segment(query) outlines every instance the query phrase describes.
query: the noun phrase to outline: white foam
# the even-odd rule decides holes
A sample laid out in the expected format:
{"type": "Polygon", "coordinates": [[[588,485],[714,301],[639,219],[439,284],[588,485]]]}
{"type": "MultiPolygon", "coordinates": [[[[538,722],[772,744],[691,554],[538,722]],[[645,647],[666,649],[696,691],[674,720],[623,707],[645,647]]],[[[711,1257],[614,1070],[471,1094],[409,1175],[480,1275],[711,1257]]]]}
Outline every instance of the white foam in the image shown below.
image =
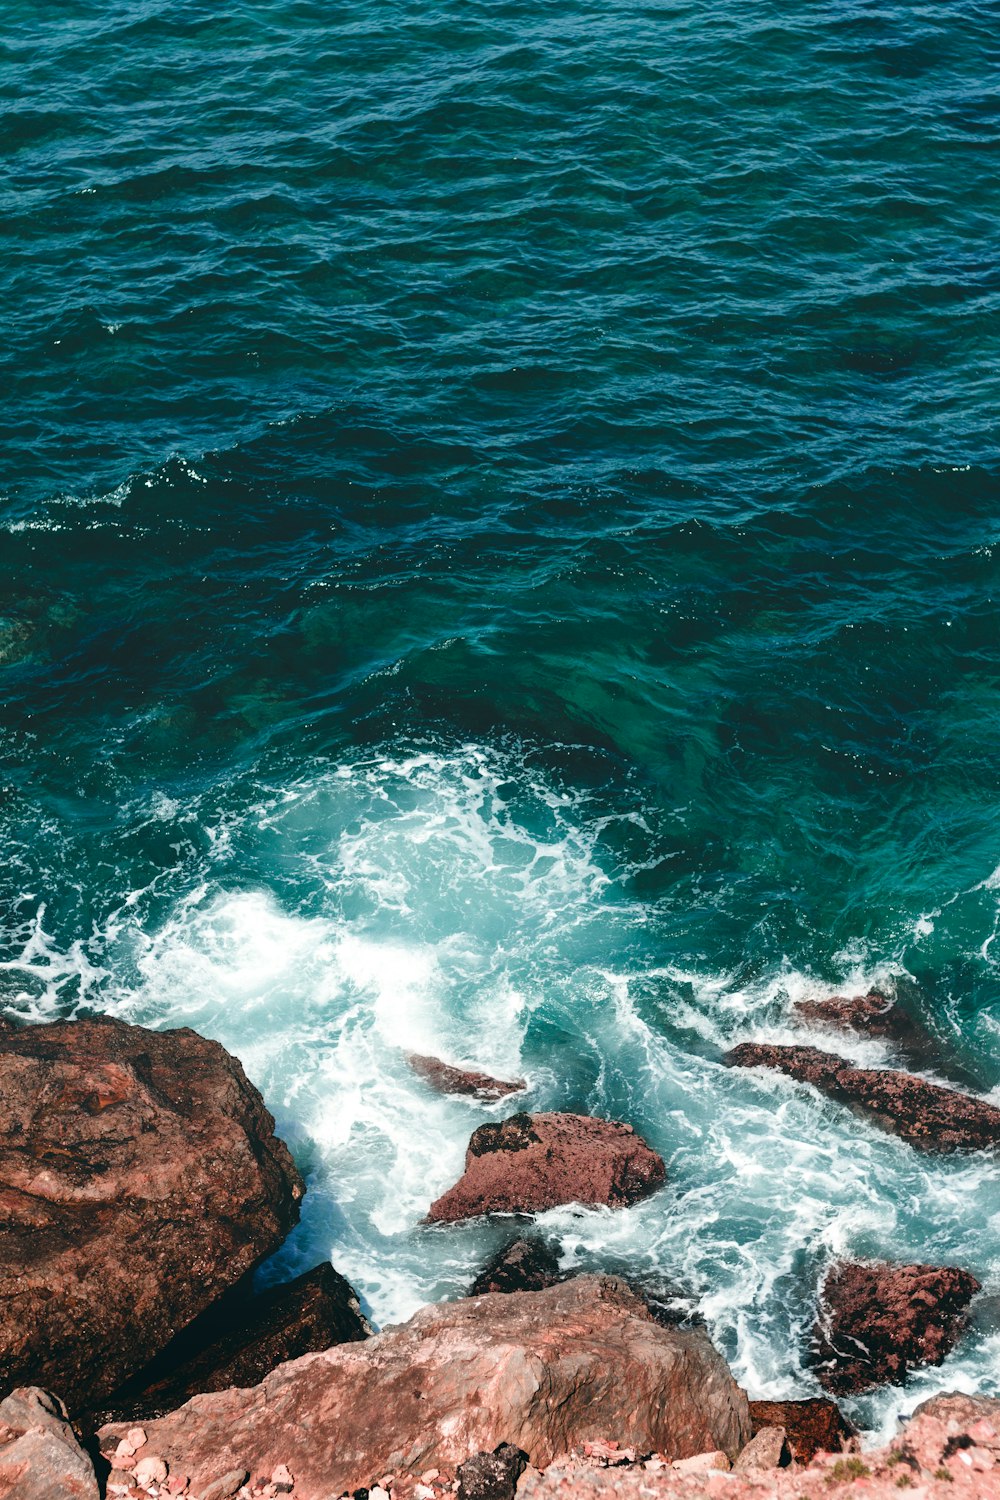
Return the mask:
{"type": "MultiPolygon", "coordinates": [[[[154,794],[131,821],[178,828],[178,846],[193,851],[170,903],[165,876],[125,896],[98,943],[59,953],[46,933],[43,908],[6,976],[25,975],[24,1013],[52,1014],[70,988],[146,1025],[190,1024],[233,1049],[260,1087],[309,1179],[303,1221],[273,1271],[288,1274],[328,1255],[362,1292],[377,1322],[402,1320],[423,1302],[460,1292],[505,1231],[489,1224],[422,1226],[430,1201],[459,1175],[471,1128],[512,1108],[435,1095],[407,1066],[406,1052],[416,1051],[530,1080],[515,1106],[582,1109],[630,1120],[668,1160],[668,1186],[623,1213],[565,1207],[542,1217],[542,1227],[561,1238],[566,1265],[624,1264],[665,1275],[696,1295],[713,1336],[752,1395],[793,1396],[817,1389],[805,1354],[819,1278],[837,1255],[878,1255],[967,1265],[990,1291],[1000,1290],[1000,1192],[992,1161],[926,1158],[786,1077],[721,1067],[718,1051],[748,1037],[804,1041],[809,1031],[788,1021],[794,1000],[883,987],[903,972],[895,956],[872,961],[861,947],[838,956],[838,982],[820,981],[780,958],[757,978],[651,959],[649,908],[613,891],[598,854],[608,811],[548,780],[519,754],[472,745],[311,769],[235,814],[154,794]]],[[[882,1431],[919,1391],[989,1387],[1000,1345],[982,1334],[904,1391],[881,1392],[854,1408],[870,1429],[882,1431]]],[[[888,1061],[885,1044],[837,1037],[836,1048],[863,1062],[888,1061]]]]}

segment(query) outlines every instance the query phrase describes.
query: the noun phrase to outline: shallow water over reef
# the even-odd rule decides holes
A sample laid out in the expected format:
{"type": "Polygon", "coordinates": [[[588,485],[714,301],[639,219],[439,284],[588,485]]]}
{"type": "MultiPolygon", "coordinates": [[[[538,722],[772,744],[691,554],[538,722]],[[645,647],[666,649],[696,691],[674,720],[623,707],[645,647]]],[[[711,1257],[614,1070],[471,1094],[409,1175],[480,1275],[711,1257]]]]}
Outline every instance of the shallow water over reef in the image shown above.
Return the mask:
{"type": "MultiPolygon", "coordinates": [[[[505,1226],[421,1227],[428,1202],[456,1177],[471,1128],[510,1109],[433,1096],[404,1063],[409,1049],[528,1079],[527,1107],[591,1110],[630,1120],[667,1159],[668,1188],[624,1213],[564,1210],[544,1216],[568,1263],[655,1271],[687,1288],[752,1396],[809,1394],[803,1345],[822,1268],[838,1253],[960,1263],[986,1288],[976,1324],[943,1368],[858,1402],[853,1415],[875,1429],[938,1388],[997,1390],[1000,1188],[992,1160],[924,1157],[789,1081],[723,1069],[721,1052],[745,1038],[789,1039],[793,1000],[895,981],[940,1042],[942,1071],[961,1066],[992,1094],[1000,1083],[998,503],[997,32],[986,4],[588,4],[233,3],[86,0],[51,16],[12,0],[0,53],[7,174],[0,190],[3,407],[0,418],[0,998],[27,1017],[105,1008],[151,1025],[191,1024],[234,1049],[260,1086],[311,1183],[302,1224],[269,1272],[281,1276],[330,1255],[382,1323],[465,1287],[505,1226]]],[[[841,1041],[851,1057],[889,1062],[882,1044],[841,1041]]]]}

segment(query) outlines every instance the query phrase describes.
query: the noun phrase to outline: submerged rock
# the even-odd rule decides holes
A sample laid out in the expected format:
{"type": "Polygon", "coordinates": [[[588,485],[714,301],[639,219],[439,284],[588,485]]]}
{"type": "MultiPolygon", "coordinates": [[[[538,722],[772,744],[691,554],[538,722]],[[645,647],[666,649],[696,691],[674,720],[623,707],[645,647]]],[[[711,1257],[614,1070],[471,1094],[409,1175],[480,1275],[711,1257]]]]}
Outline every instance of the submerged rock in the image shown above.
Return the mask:
{"type": "Polygon", "coordinates": [[[967,1305],[981,1286],[974,1276],[959,1268],[912,1264],[838,1262],[829,1271],[822,1287],[819,1319],[813,1336],[819,1381],[834,1394],[852,1394],[880,1384],[904,1384],[911,1368],[940,1364],[955,1345],[965,1326],[967,1305]]]}
{"type": "Polygon", "coordinates": [[[326,1262],[294,1280],[255,1296],[246,1288],[223,1297],[178,1335],[150,1365],[112,1395],[102,1408],[100,1421],[142,1418],[172,1410],[197,1393],[256,1385],[279,1364],[338,1344],[362,1340],[372,1334],[351,1285],[326,1262]]]}
{"type": "Polygon", "coordinates": [[[835,1402],[827,1398],[811,1398],[798,1400],[750,1402],[750,1415],[755,1435],[764,1428],[779,1427],[783,1429],[793,1458],[800,1463],[807,1463],[819,1452],[840,1453],[847,1441],[857,1435],[857,1431],[845,1417],[835,1402]]]}
{"type": "Polygon", "coordinates": [[[303,1184],[257,1091],[222,1047],[187,1029],[155,1033],[108,1017],[0,1030],[0,1202],[0,1376],[4,1391],[29,1380],[53,1389],[73,1411],[98,1403],[164,1347],[175,1334],[279,1245],[298,1217],[303,1184]]]}
{"type": "Polygon", "coordinates": [[[795,1014],[803,1020],[832,1029],[853,1031],[864,1036],[889,1040],[907,1049],[923,1049],[928,1039],[926,1034],[894,1000],[876,991],[871,991],[866,994],[853,996],[833,996],[826,999],[798,1001],[793,1007],[795,1014]]]}
{"type": "Polygon", "coordinates": [[[525,1080],[505,1081],[481,1072],[461,1068],[445,1063],[438,1058],[409,1053],[407,1060],[412,1069],[431,1087],[440,1093],[470,1096],[486,1101],[494,1101],[515,1093],[524,1091],[527,1086],[525,1080]]]}
{"type": "Polygon", "coordinates": [[[815,1087],[836,1101],[859,1108],[883,1128],[922,1149],[946,1151],[994,1147],[1000,1143],[1000,1108],[981,1098],[937,1085],[917,1076],[894,1070],[859,1068],[839,1056],[810,1047],[744,1043],[731,1050],[723,1060],[731,1066],[771,1068],[815,1087]]]}
{"type": "Polygon", "coordinates": [[[22,1387],[11,1393],[0,1404],[0,1500],[99,1500],[99,1485],[91,1459],[81,1446],[68,1420],[66,1409],[58,1399],[38,1388],[22,1387]]]}
{"type": "Polygon", "coordinates": [[[504,1293],[541,1290],[558,1282],[561,1278],[558,1254],[550,1244],[539,1236],[529,1235],[515,1238],[502,1247],[485,1265],[473,1283],[469,1295],[476,1296],[494,1292],[504,1293]]]}
{"type": "Polygon", "coordinates": [[[557,1113],[521,1114],[479,1127],[470,1138],[463,1177],[430,1207],[428,1219],[433,1222],[449,1222],[486,1213],[535,1213],[569,1202],[614,1207],[628,1206],[654,1191],[666,1180],[664,1162],[629,1126],[587,1116],[557,1113]]]}
{"type": "MultiPolygon", "coordinates": [[[[280,1461],[293,1466],[296,1500],[320,1500],[370,1486],[383,1474],[418,1477],[432,1467],[451,1472],[473,1454],[493,1451],[504,1441],[522,1450],[537,1468],[590,1439],[603,1438],[679,1459],[714,1447],[737,1453],[751,1436],[747,1402],[724,1362],[701,1330],[665,1330],[652,1320],[642,1302],[617,1278],[580,1277],[540,1292],[471,1298],[424,1308],[409,1321],[361,1343],[341,1346],[280,1366],[255,1388],[201,1395],[170,1415],[145,1423],[149,1446],[175,1470],[190,1475],[194,1494],[234,1468],[269,1474],[280,1461]]],[[[103,1452],[112,1453],[127,1430],[126,1424],[111,1424],[98,1433],[103,1452]]]]}

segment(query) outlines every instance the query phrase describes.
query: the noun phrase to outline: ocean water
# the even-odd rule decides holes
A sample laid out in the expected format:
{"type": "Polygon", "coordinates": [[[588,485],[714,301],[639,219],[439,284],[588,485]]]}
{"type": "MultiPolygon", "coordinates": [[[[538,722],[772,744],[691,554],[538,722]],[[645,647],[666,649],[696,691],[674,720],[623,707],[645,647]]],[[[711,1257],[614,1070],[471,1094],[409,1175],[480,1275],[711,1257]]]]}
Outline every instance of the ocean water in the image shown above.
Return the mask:
{"type": "MultiPolygon", "coordinates": [[[[788,1014],[794,999],[896,983],[940,1043],[940,1077],[962,1071],[1000,1099],[1000,492],[1000,181],[997,12],[983,0],[520,4],[520,0],[318,1],[6,0],[0,51],[4,175],[0,182],[0,999],[25,1018],[106,1010],[152,1026],[192,1025],[235,1050],[264,1094],[310,1183],[301,1224],[265,1275],[282,1278],[330,1256],[381,1325],[462,1290],[508,1225],[422,1226],[427,1204],[457,1176],[471,1128],[508,1108],[434,1096],[407,1069],[407,1048],[528,1078],[527,1104],[628,1118],[668,1161],[668,1187],[625,1213],[566,1208],[542,1218],[571,1264],[656,1273],[687,1290],[751,1396],[806,1395],[818,1389],[804,1353],[819,1278],[839,1253],[961,1263],[985,1284],[972,1328],[946,1364],[849,1408],[872,1434],[936,1389],[999,1389],[1000,1178],[992,1158],[927,1158],[787,1080],[722,1068],[722,1051],[745,1038],[803,1039],[788,1014]]],[[[841,1038],[844,1055],[888,1064],[884,1046],[841,1038]]]]}

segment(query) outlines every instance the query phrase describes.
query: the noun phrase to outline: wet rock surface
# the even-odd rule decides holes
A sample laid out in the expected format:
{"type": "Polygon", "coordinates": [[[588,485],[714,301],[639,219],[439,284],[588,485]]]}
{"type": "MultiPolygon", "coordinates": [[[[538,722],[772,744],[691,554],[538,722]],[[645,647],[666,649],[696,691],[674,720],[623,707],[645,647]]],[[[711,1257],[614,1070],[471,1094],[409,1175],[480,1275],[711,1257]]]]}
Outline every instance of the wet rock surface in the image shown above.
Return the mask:
{"type": "Polygon", "coordinates": [[[435,1057],[408,1053],[407,1060],[412,1069],[432,1088],[439,1093],[470,1096],[486,1101],[494,1101],[525,1090],[527,1086],[525,1080],[505,1081],[485,1073],[448,1064],[435,1057]]]}
{"type": "Polygon", "coordinates": [[[99,1422],[134,1420],[168,1412],[200,1392],[254,1386],[281,1363],[342,1343],[358,1341],[372,1334],[351,1285],[326,1263],[293,1280],[255,1296],[248,1287],[222,1298],[173,1340],[151,1365],[111,1396],[100,1414],[99,1422]]]}
{"type": "Polygon", "coordinates": [[[173,1336],[277,1247],[297,1219],[303,1185],[286,1148],[274,1135],[274,1121],[238,1063],[220,1045],[185,1030],[153,1032],[112,1019],[100,1018],[0,1030],[0,1394],[21,1383],[40,1384],[60,1395],[72,1412],[100,1401],[165,1346],[173,1336]]]}
{"type": "Polygon", "coordinates": [[[793,1458],[799,1463],[807,1463],[819,1452],[839,1453],[850,1439],[857,1436],[856,1429],[845,1417],[835,1402],[827,1398],[811,1398],[798,1400],[750,1402],[750,1416],[755,1434],[765,1427],[779,1427],[783,1429],[793,1458]]]}
{"type": "MultiPolygon", "coordinates": [[[[188,1474],[195,1494],[236,1467],[260,1474],[287,1460],[294,1471],[296,1500],[320,1500],[371,1486],[383,1473],[416,1478],[433,1467],[453,1471],[470,1456],[511,1442],[538,1468],[592,1437],[605,1436],[643,1451],[682,1457],[718,1447],[736,1453],[751,1436],[747,1401],[702,1331],[664,1329],[654,1322],[642,1302],[617,1278],[580,1277],[540,1292],[494,1295],[427,1307],[407,1323],[365,1341],[306,1356],[273,1372],[254,1389],[200,1395],[173,1413],[145,1424],[150,1446],[174,1470],[188,1474]]],[[[113,1452],[127,1430],[125,1424],[111,1424],[99,1432],[102,1451],[113,1452]]]]}
{"type": "Polygon", "coordinates": [[[557,1250],[540,1236],[528,1235],[515,1238],[502,1247],[485,1265],[471,1286],[469,1295],[475,1296],[491,1293],[505,1293],[543,1290],[562,1279],[557,1250]]]}
{"type": "Polygon", "coordinates": [[[427,1219],[433,1222],[449,1222],[487,1213],[536,1213],[568,1202],[613,1207],[627,1206],[650,1194],[665,1181],[663,1160],[629,1126],[587,1116],[560,1113],[522,1114],[479,1127],[470,1138],[463,1177],[431,1206],[427,1219]]]}
{"type": "Polygon", "coordinates": [[[943,1151],[992,1148],[1000,1144],[1000,1109],[981,1098],[937,1085],[917,1076],[894,1070],[858,1068],[839,1056],[810,1047],[744,1043],[731,1050],[723,1060],[732,1067],[767,1067],[815,1087],[835,1101],[857,1108],[883,1128],[921,1149],[943,1151]]]}
{"type": "Polygon", "coordinates": [[[965,1326],[967,1306],[981,1285],[969,1272],[956,1268],[915,1264],[903,1265],[842,1261],[830,1268],[821,1291],[819,1319],[813,1336],[818,1377],[825,1388],[836,1394],[852,1394],[879,1384],[904,1384],[911,1368],[940,1364],[956,1343],[965,1326]]]}
{"type": "Polygon", "coordinates": [[[848,1030],[864,1036],[889,1040],[908,1052],[925,1053],[932,1040],[928,1035],[893,998],[876,991],[871,991],[863,995],[847,996],[838,995],[822,999],[798,1001],[793,1008],[797,1017],[810,1023],[836,1030],[848,1030]]]}

